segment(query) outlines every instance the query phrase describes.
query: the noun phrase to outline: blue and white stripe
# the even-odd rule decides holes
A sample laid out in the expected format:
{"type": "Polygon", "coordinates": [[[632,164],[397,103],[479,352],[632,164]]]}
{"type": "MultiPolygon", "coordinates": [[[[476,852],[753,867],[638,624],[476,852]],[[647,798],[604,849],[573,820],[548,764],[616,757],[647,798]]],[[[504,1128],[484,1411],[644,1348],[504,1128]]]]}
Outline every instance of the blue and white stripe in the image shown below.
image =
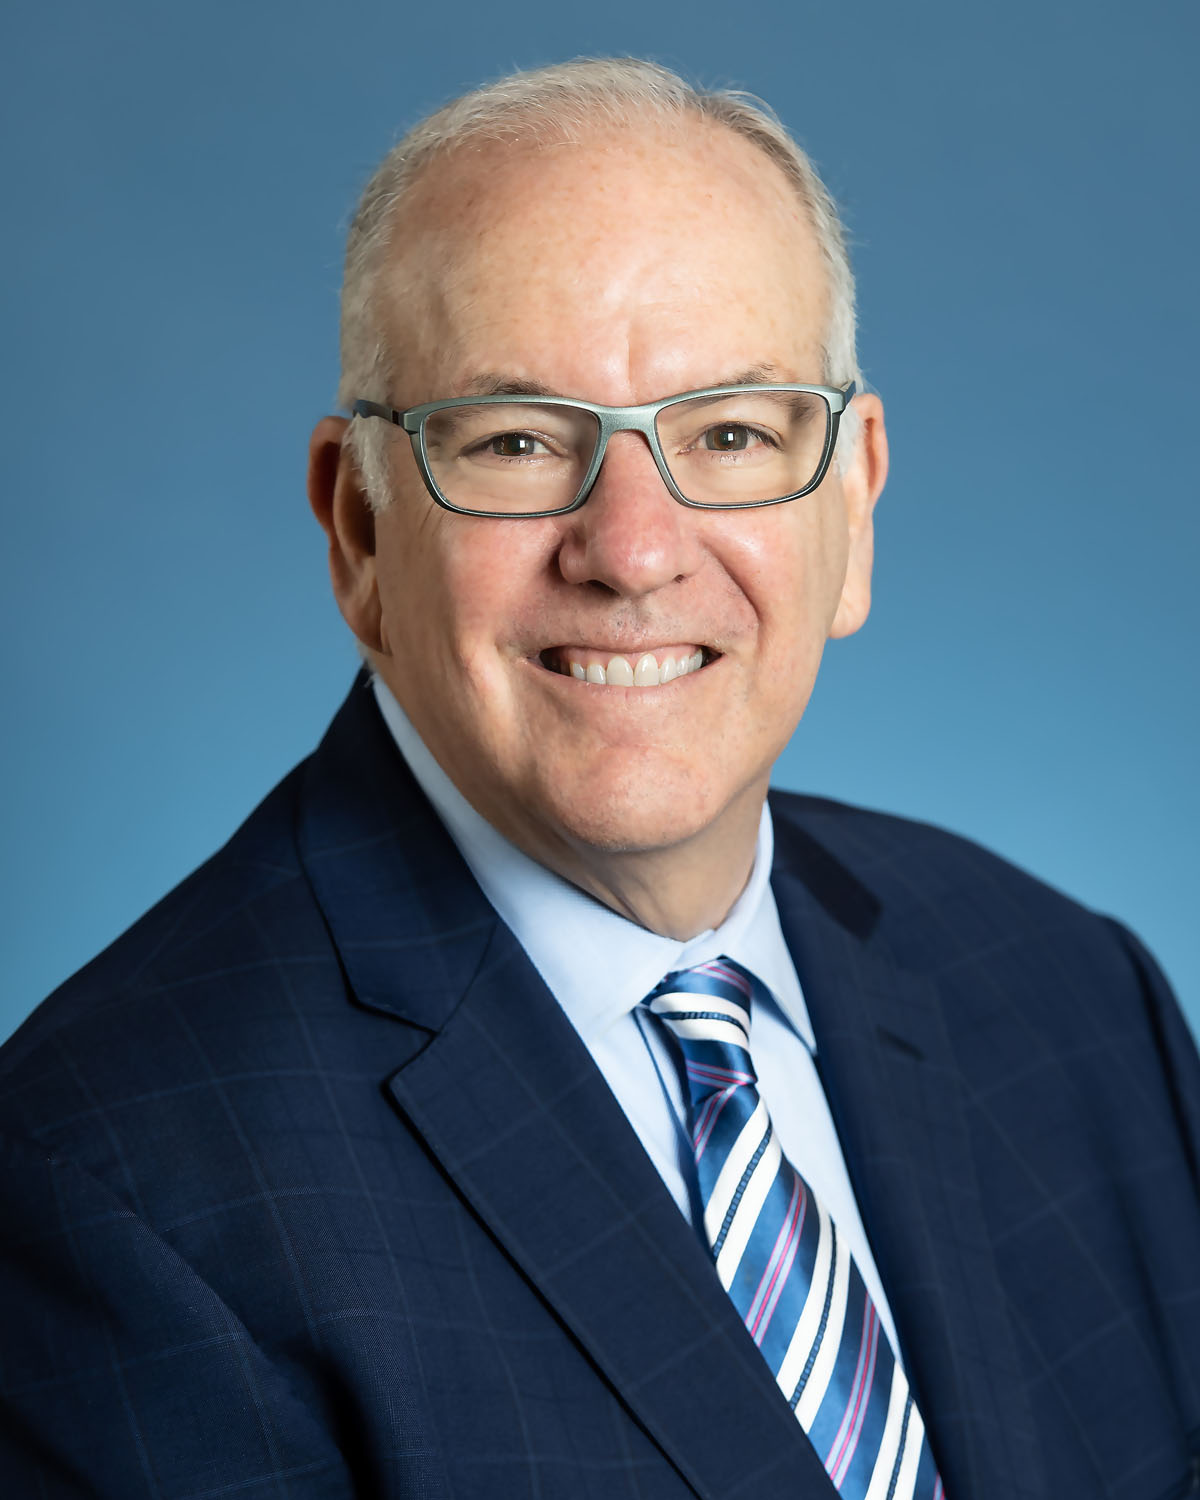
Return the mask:
{"type": "Polygon", "coordinates": [[[719,1277],[843,1500],[944,1500],[920,1414],[860,1274],[832,1220],[781,1151],[759,1092],[749,1050],[751,1007],[760,981],[727,957],[667,977],[645,1002],[679,1043],[685,1067],[692,1142],[704,1211],[704,1227],[719,1277]]]}

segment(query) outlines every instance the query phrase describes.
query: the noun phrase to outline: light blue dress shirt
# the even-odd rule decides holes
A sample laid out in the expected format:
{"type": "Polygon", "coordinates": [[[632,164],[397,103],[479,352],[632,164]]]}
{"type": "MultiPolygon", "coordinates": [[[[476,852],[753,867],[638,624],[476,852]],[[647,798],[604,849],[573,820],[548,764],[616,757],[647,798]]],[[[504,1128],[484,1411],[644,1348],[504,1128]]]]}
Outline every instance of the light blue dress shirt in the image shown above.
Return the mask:
{"type": "Polygon", "coordinates": [[[754,1008],[751,1029],[751,1050],[763,1098],[784,1152],[828,1210],[854,1256],[894,1350],[899,1352],[891,1316],[866,1235],[814,1059],[816,1043],[796,971],[782,934],[770,880],[774,839],[769,809],[764,805],[753,869],[748,884],[720,927],[683,942],[656,934],[626,919],[524,854],[494,829],[465,799],[440,767],[383,681],[375,675],[372,686],[382,715],[399,749],[490,903],[513,933],[585,1044],[680,1210],[693,1225],[701,1222],[681,1084],[660,1029],[638,1004],[667,973],[727,955],[754,973],[770,990],[776,1004],[754,1008]]]}

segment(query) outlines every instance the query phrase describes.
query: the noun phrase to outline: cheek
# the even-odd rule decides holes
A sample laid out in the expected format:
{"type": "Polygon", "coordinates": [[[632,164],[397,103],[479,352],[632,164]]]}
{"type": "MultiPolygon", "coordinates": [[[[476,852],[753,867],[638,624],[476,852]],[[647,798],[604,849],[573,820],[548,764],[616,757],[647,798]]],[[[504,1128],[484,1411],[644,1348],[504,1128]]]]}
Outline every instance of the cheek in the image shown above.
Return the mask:
{"type": "Polygon", "coordinates": [[[778,514],[762,513],[768,523],[747,540],[743,550],[742,571],[746,592],[754,604],[764,645],[769,651],[780,649],[817,659],[830,630],[845,580],[849,548],[848,531],[839,492],[831,495],[827,484],[816,494],[778,508],[778,514]]]}
{"type": "Polygon", "coordinates": [[[530,571],[523,538],[510,536],[504,523],[474,521],[440,512],[423,514],[418,525],[400,528],[390,539],[386,561],[381,555],[381,597],[393,649],[419,651],[424,671],[439,671],[447,688],[470,679],[479,693],[499,692],[498,672],[513,626],[530,594],[530,571]]]}
{"type": "Polygon", "coordinates": [[[521,532],[515,523],[470,520],[452,539],[452,544],[442,559],[443,609],[457,651],[483,672],[518,651],[523,623],[544,591],[540,586],[546,564],[544,553],[530,531],[521,532]]]}
{"type": "Polygon", "coordinates": [[[408,497],[399,494],[381,518],[377,530],[377,550],[380,596],[384,627],[397,670],[408,676],[435,664],[444,666],[446,649],[452,638],[451,605],[454,595],[455,547],[452,532],[445,523],[453,518],[430,507],[408,506],[408,497]]]}

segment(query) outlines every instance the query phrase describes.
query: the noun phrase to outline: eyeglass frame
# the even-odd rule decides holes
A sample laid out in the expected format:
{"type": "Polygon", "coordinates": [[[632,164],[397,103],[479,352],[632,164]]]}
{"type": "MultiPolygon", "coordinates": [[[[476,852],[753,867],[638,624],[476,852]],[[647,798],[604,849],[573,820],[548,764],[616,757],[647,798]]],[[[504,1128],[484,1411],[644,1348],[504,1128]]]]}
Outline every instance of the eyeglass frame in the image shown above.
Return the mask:
{"type": "Polygon", "coordinates": [[[365,399],[356,399],[350,408],[354,416],[382,418],[408,433],[421,477],[434,502],[451,513],[497,519],[536,519],[569,514],[584,506],[596,481],[612,434],[624,431],[638,431],[646,438],[661,478],[677,503],[699,510],[733,510],[764,507],[789,502],[814,491],[824,479],[834,455],[841,417],[858,389],[855,380],[842,387],[803,383],[772,383],[724,385],[683,392],[654,402],[631,406],[607,406],[569,397],[509,393],[450,398],[423,403],[403,411],[365,399]],[[814,477],[800,490],[772,499],[711,504],[687,499],[671,476],[657,433],[656,420],[661,410],[683,401],[756,391],[781,391],[818,395],[826,402],[827,418],[824,453],[814,477]],[[569,505],[541,511],[480,511],[457,506],[442,493],[434,479],[425,442],[425,421],[433,413],[450,408],[518,403],[569,407],[593,414],[599,425],[594,454],[576,497],[569,505]]]}

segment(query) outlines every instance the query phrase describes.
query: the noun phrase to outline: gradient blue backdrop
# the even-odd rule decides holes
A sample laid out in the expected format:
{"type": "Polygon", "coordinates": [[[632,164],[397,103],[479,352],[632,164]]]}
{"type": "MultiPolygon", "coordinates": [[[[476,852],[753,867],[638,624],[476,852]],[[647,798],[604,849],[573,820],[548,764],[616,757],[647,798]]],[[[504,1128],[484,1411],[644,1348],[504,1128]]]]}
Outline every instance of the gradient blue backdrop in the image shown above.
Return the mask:
{"type": "Polygon", "coordinates": [[[503,71],[589,52],[648,54],[708,83],[742,85],[768,98],[813,154],[847,212],[860,275],[864,367],[887,401],[895,467],[879,516],[877,605],[864,634],[830,648],[813,706],[778,770],[778,782],[934,820],[972,835],[1099,908],[1118,912],[1148,939],[1200,1021],[1200,945],[1197,941],[1196,482],[1197,6],[1179,3],[827,3],[616,0],[595,8],[511,0],[503,5],[66,3],[8,8],[2,74],[5,276],[2,765],[2,1032],[218,844],[272,783],[316,741],[357,663],[328,591],[323,545],[302,493],[306,437],[335,388],[336,298],[345,218],[370,168],[402,128],[450,94],[503,71]]]}

